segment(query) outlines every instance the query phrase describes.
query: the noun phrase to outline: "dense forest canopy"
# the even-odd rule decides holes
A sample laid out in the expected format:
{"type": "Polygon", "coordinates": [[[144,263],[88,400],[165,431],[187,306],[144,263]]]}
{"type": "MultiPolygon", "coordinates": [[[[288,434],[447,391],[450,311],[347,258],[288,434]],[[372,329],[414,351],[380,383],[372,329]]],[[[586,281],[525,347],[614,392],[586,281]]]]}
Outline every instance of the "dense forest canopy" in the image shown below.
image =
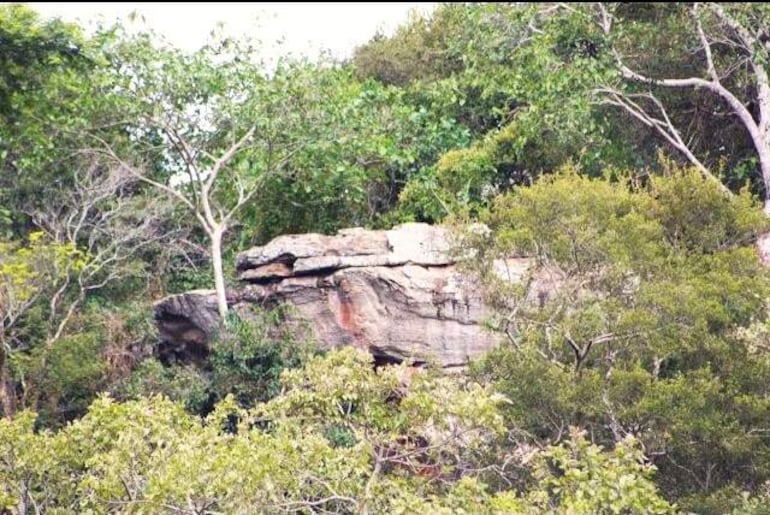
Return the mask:
{"type": "Polygon", "coordinates": [[[31,5],[0,5],[0,511],[12,513],[76,512],[295,513],[765,513],[770,502],[770,277],[757,247],[770,232],[770,6],[759,3],[454,3],[441,5],[429,16],[414,16],[391,36],[375,35],[343,63],[283,59],[270,71],[261,64],[255,41],[218,36],[195,53],[162,46],[151,33],[132,34],[118,24],[87,35],[77,25],[41,18],[31,5]],[[283,328],[280,308],[245,322],[227,310],[226,287],[234,282],[233,254],[287,232],[333,232],[346,227],[387,228],[406,221],[450,224],[490,309],[499,346],[462,373],[375,366],[371,355],[348,348],[324,352],[283,328]],[[222,326],[209,357],[193,366],[158,361],[151,304],[168,294],[215,286],[222,326]],[[559,277],[559,289],[532,302],[522,285],[511,285],[492,273],[495,259],[527,255],[559,277]],[[464,230],[476,221],[490,230],[464,230]]]}

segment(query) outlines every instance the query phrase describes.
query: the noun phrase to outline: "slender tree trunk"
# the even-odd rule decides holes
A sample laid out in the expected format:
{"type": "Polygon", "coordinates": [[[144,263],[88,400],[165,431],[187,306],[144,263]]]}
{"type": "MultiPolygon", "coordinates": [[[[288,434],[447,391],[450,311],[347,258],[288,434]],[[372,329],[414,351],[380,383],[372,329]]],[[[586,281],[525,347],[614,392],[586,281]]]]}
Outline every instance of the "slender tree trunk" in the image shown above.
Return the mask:
{"type": "Polygon", "coordinates": [[[224,227],[218,227],[211,232],[211,244],[212,260],[218,309],[220,317],[224,321],[228,311],[222,259],[222,239],[224,231],[224,227]]]}
{"type": "Polygon", "coordinates": [[[766,214],[770,215],[770,135],[767,136],[767,141],[754,142],[757,149],[761,173],[762,173],[763,183],[765,187],[765,193],[764,210],[766,214]]]}
{"type": "MultiPolygon", "coordinates": [[[[757,240],[757,247],[761,261],[765,266],[770,266],[770,231],[760,235],[757,240]]],[[[770,217],[770,195],[767,194],[764,202],[764,211],[767,216],[770,217]]],[[[765,188],[770,192],[770,184],[765,183],[765,188]]]]}
{"type": "MultiPolygon", "coordinates": [[[[753,140],[758,154],[760,168],[765,188],[764,213],[770,218],[770,136],[762,135],[766,137],[753,140]]],[[[758,237],[757,244],[760,259],[764,265],[770,266],[770,232],[766,232],[758,237]]],[[[759,100],[769,101],[763,98],[759,100]]]]}
{"type": "Polygon", "coordinates": [[[0,338],[0,403],[5,417],[12,418],[16,412],[15,393],[13,383],[11,378],[7,355],[4,343],[0,338]]]}
{"type": "Polygon", "coordinates": [[[5,317],[4,300],[2,296],[2,292],[0,292],[0,407],[2,407],[3,415],[10,418],[15,414],[15,391],[11,380],[7,353],[6,348],[4,323],[5,317]]]}

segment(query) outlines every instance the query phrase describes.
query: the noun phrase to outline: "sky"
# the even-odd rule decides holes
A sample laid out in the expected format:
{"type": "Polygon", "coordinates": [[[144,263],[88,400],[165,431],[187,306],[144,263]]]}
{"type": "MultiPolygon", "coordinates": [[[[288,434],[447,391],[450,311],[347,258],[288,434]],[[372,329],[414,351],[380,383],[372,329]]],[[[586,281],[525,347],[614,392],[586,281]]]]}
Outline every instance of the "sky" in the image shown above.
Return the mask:
{"type": "Polygon", "coordinates": [[[136,11],[148,26],[164,36],[169,43],[186,50],[195,50],[204,44],[208,35],[218,22],[223,22],[226,34],[233,36],[249,33],[263,42],[268,59],[287,54],[316,57],[320,50],[330,50],[337,58],[349,57],[355,47],[368,41],[379,29],[388,34],[408,18],[411,9],[427,14],[438,4],[425,2],[360,3],[273,3],[269,2],[249,3],[162,3],[63,2],[59,3],[29,2],[27,4],[46,17],[58,16],[67,21],[75,21],[87,28],[99,18],[108,23],[119,19],[128,23],[129,12],[136,11]],[[282,38],[284,43],[275,45],[282,38]]]}

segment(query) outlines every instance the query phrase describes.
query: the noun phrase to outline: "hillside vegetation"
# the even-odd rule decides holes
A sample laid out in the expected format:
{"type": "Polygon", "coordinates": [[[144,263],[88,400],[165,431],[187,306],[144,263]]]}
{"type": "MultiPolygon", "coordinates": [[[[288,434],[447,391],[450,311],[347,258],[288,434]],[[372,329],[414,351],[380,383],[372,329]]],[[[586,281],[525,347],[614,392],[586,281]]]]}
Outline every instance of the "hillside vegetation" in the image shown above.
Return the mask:
{"type": "Polygon", "coordinates": [[[0,4],[0,512],[5,513],[766,513],[770,502],[770,274],[759,249],[770,231],[770,8],[769,4],[551,3],[441,4],[430,17],[414,16],[391,36],[375,35],[346,61],[281,60],[271,71],[262,66],[256,41],[212,35],[208,44],[192,54],[164,46],[152,35],[111,25],[89,36],[77,25],[42,18],[28,5],[0,4]],[[495,315],[487,322],[501,343],[463,374],[376,365],[370,355],[347,347],[325,352],[281,329],[281,310],[266,311],[249,323],[229,312],[224,290],[234,282],[234,254],[285,233],[332,232],[348,227],[386,228],[408,221],[450,224],[473,262],[465,263],[495,315]],[[208,357],[193,366],[158,361],[151,304],[167,295],[197,288],[216,288],[222,327],[208,357]],[[499,281],[493,262],[511,256],[531,256],[540,268],[558,271],[561,286],[532,303],[525,288],[499,281]],[[478,221],[490,231],[464,231],[478,221]]]}

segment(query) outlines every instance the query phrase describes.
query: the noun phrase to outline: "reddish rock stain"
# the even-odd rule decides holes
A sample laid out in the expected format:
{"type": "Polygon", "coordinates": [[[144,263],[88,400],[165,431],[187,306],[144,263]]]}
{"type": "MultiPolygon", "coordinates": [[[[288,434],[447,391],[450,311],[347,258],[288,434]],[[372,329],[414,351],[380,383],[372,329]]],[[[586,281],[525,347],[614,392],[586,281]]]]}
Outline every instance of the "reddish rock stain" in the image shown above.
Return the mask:
{"type": "Polygon", "coordinates": [[[362,334],[361,330],[358,326],[355,319],[355,307],[353,302],[347,292],[340,288],[336,290],[339,303],[339,322],[341,327],[356,338],[360,338],[362,334]]]}

